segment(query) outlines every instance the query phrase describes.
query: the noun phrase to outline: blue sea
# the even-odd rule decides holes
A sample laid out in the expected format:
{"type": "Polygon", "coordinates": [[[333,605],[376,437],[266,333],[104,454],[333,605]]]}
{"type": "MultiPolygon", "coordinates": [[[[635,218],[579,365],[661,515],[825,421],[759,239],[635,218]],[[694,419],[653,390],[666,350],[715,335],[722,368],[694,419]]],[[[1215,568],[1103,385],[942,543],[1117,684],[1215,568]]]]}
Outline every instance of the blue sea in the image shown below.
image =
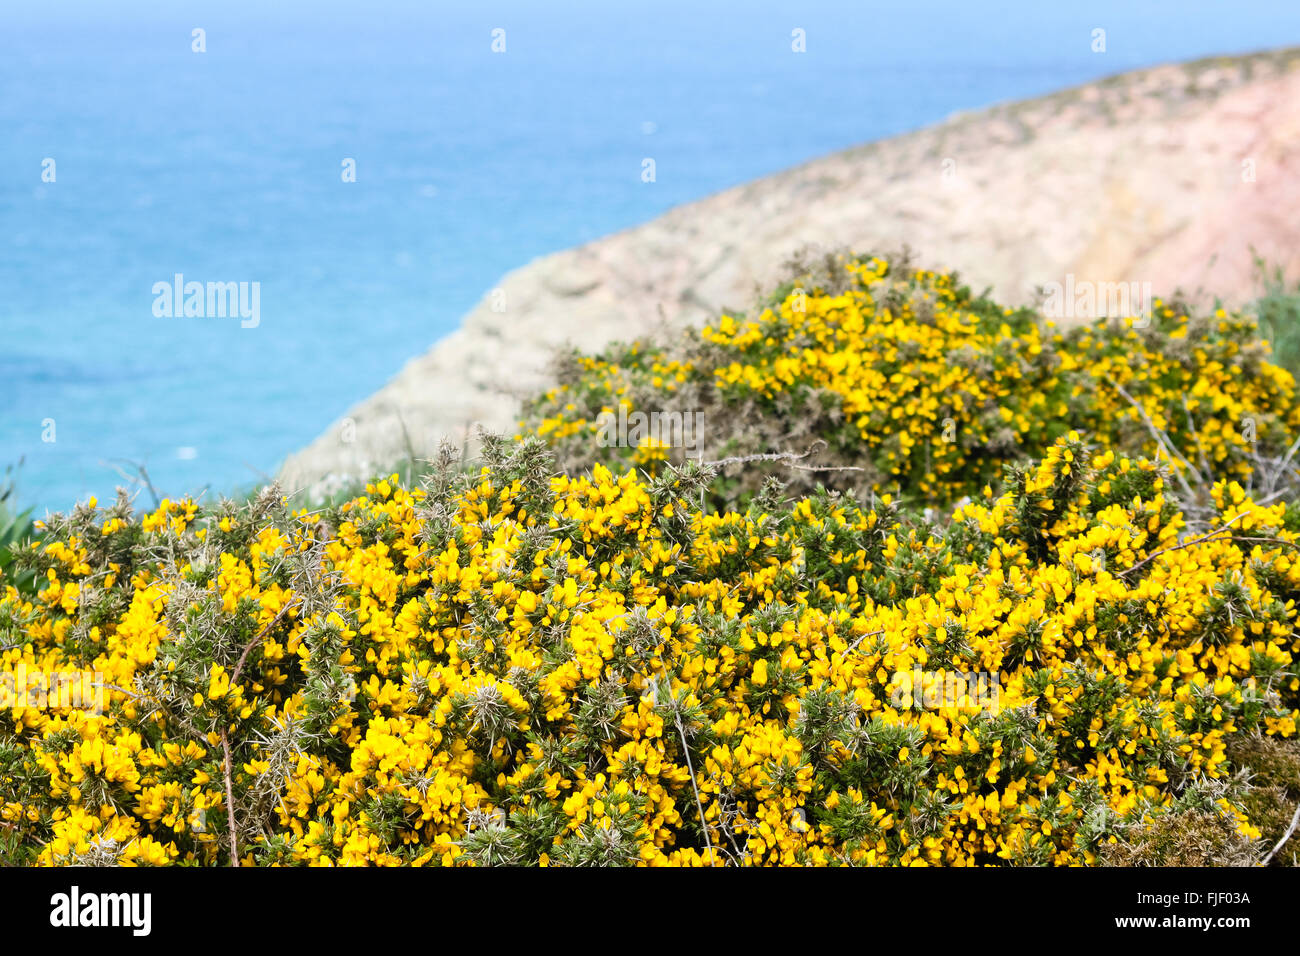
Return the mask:
{"type": "Polygon", "coordinates": [[[39,512],[65,509],[88,494],[110,497],[121,469],[144,463],[161,494],[236,492],[248,488],[450,330],[503,273],[538,256],[646,221],[671,207],[834,150],[927,125],[957,111],[1045,93],[1102,76],[1168,61],[1300,43],[1300,4],[1177,0],[1101,0],[1089,3],[831,2],[425,2],[50,0],[22,5],[9,0],[0,11],[0,467],[17,464],[18,500],[39,512]],[[259,283],[260,309],[256,328],[235,318],[156,315],[154,286],[179,274],[187,281],[259,283]],[[1104,54],[1090,49],[1096,28],[1107,31],[1104,54]],[[656,160],[656,182],[640,178],[646,157],[656,160]],[[793,52],[793,31],[802,29],[807,52],[793,52]],[[346,160],[355,162],[356,182],[343,182],[346,160]]]}

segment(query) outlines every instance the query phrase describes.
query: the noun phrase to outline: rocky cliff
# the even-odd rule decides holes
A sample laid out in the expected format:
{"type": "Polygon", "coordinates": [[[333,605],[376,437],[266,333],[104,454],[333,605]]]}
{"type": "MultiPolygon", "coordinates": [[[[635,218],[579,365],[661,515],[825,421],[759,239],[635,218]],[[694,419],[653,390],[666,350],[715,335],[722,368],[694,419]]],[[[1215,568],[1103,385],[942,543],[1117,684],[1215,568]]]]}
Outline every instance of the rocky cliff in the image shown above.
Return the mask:
{"type": "Polygon", "coordinates": [[[280,477],[286,490],[322,494],[408,456],[429,456],[444,435],[460,443],[477,426],[512,429],[521,396],[545,385],[551,355],[567,343],[591,350],[613,339],[631,339],[656,327],[701,322],[724,310],[744,310],[800,249],[914,250],[920,264],[957,269],[977,288],[988,286],[1005,303],[1029,302],[1050,283],[1141,283],[1160,293],[1210,294],[1240,305],[1255,291],[1254,253],[1294,273],[1300,261],[1300,49],[1166,66],[1127,74],[1041,98],[959,115],[920,131],[840,152],[681,207],[639,227],[542,258],[506,275],[452,333],[284,464],[280,477]]]}

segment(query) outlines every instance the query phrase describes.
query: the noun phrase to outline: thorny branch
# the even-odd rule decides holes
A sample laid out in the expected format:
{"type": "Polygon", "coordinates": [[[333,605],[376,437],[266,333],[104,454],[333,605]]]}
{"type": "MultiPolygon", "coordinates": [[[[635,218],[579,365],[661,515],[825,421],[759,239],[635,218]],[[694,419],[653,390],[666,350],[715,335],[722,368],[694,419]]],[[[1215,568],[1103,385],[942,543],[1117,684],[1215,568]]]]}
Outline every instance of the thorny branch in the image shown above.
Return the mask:
{"type": "Polygon", "coordinates": [[[1288,828],[1281,838],[1268,854],[1263,858],[1260,864],[1262,866],[1267,866],[1271,860],[1281,849],[1285,845],[1295,832],[1300,822],[1300,804],[1297,804],[1297,808],[1291,820],[1288,828]]]}
{"type": "Polygon", "coordinates": [[[853,466],[830,466],[802,465],[798,463],[826,447],[826,441],[818,439],[802,455],[792,452],[755,454],[702,462],[703,466],[721,467],[736,464],[742,464],[763,461],[777,462],[798,470],[813,472],[849,471],[864,472],[864,468],[853,466]]]}
{"type": "Polygon", "coordinates": [[[239,867],[238,842],[233,793],[231,752],[226,728],[223,727],[220,735],[223,748],[224,761],[224,779],[226,792],[227,812],[227,823],[229,834],[231,867],[239,867]]]}

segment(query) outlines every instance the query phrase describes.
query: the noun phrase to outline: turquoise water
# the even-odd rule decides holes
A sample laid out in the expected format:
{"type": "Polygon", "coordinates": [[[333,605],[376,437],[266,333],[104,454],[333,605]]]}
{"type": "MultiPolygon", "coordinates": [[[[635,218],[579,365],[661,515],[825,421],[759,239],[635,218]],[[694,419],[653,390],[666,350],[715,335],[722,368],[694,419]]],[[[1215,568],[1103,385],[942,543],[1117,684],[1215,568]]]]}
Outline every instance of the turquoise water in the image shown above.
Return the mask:
{"type": "Polygon", "coordinates": [[[119,482],[112,461],[144,462],[161,493],[233,492],[252,484],[453,327],[502,273],[540,255],[642,222],[676,205],[836,149],[925,125],[958,110],[1039,94],[1100,76],[1165,61],[1300,42],[1300,3],[1093,2],[1072,10],[1047,4],[673,3],[470,4],[249,2],[96,4],[51,2],[0,12],[0,466],[21,460],[19,499],[41,511],[62,509],[91,493],[106,497],[119,482]],[[153,287],[179,273],[188,280],[260,283],[260,320],[155,316],[153,287]],[[1107,29],[1107,53],[1089,50],[1094,27],[1107,29]],[[644,157],[656,160],[657,182],[640,181],[644,157]],[[806,31],[807,53],[790,52],[795,27],[806,31]],[[193,28],[206,30],[206,53],[191,51],[193,28]],[[493,54],[491,31],[505,28],[506,52],[493,54]],[[356,160],[357,182],[341,182],[345,158],[356,160]],[[55,182],[42,182],[44,159],[55,160],[55,182]]]}

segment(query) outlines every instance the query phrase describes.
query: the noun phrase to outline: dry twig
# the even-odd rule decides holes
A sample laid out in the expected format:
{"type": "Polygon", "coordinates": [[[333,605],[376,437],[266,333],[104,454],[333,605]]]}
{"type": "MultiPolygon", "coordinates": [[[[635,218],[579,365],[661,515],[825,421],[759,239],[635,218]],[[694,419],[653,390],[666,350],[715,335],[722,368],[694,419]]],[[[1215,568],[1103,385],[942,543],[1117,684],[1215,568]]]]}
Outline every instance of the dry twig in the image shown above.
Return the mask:
{"type": "Polygon", "coordinates": [[[824,448],[827,443],[819,438],[802,455],[793,452],[771,453],[763,453],[702,462],[702,466],[722,467],[735,464],[741,464],[764,461],[777,462],[798,470],[816,472],[849,471],[864,472],[864,468],[853,466],[828,466],[802,465],[797,464],[824,448]]]}
{"type": "Polygon", "coordinates": [[[227,825],[229,834],[231,867],[239,867],[238,845],[233,793],[231,753],[229,745],[227,730],[223,727],[220,735],[223,748],[224,762],[224,779],[226,792],[227,812],[227,825]]]}
{"type": "Polygon", "coordinates": [[[1291,820],[1288,828],[1281,838],[1268,854],[1264,857],[1260,864],[1262,866],[1267,866],[1271,860],[1289,840],[1295,832],[1300,822],[1300,804],[1297,804],[1296,810],[1291,820]]]}

